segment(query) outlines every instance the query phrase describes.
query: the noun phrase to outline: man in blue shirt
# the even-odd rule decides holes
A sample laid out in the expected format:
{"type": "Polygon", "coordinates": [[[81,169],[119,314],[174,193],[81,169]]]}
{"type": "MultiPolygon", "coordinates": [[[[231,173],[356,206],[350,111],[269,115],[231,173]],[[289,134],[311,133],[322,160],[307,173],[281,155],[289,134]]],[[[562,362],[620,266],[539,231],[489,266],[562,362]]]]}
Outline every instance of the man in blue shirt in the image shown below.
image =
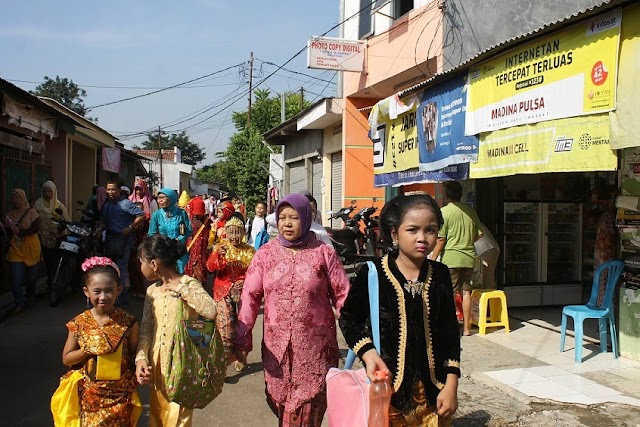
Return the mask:
{"type": "Polygon", "coordinates": [[[109,180],[106,185],[107,200],[105,202],[102,209],[102,223],[98,231],[101,234],[103,230],[106,230],[105,246],[105,255],[113,260],[120,270],[120,277],[121,291],[116,301],[116,305],[123,305],[128,303],[128,297],[127,290],[129,286],[129,278],[128,267],[133,241],[132,231],[136,225],[144,221],[144,211],[138,207],[128,199],[121,196],[120,190],[120,186],[116,180],[109,180]]]}

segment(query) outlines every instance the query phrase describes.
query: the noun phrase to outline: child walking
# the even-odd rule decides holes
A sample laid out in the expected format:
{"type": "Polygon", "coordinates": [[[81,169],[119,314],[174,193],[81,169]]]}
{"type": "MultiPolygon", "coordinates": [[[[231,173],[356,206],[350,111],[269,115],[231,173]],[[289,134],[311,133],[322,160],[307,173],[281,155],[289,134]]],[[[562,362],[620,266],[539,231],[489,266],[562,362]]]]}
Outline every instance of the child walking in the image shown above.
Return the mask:
{"type": "Polygon", "coordinates": [[[134,317],[114,305],[118,294],[121,290],[118,267],[111,259],[103,257],[91,257],[82,264],[84,275],[83,291],[87,298],[87,305],[91,304],[93,308],[86,310],[66,324],[69,331],[62,355],[63,364],[80,370],[83,376],[78,385],[81,426],[135,426],[141,411],[139,400],[134,396],[136,383],[133,361],[133,353],[138,345],[139,327],[134,317]],[[108,363],[107,358],[117,363],[108,363]]]}
{"type": "Polygon", "coordinates": [[[381,213],[380,222],[383,239],[393,245],[393,252],[374,262],[379,277],[379,308],[381,353],[377,352],[373,344],[369,310],[368,269],[366,265],[358,272],[341,312],[339,323],[347,343],[366,365],[366,372],[372,382],[380,381],[374,376],[376,371],[386,371],[391,374],[393,390],[389,412],[390,426],[450,426],[451,419],[457,408],[457,387],[460,374],[460,341],[449,268],[443,264],[426,258],[436,244],[439,228],[443,223],[442,214],[434,199],[425,194],[400,195],[386,204],[381,213]]]}
{"type": "Polygon", "coordinates": [[[255,252],[254,248],[248,244],[243,242],[245,227],[242,214],[235,211],[226,222],[225,227],[226,239],[215,245],[207,262],[207,269],[216,274],[213,286],[213,295],[217,309],[216,326],[221,335],[225,349],[225,357],[227,365],[233,363],[237,372],[242,371],[246,365],[246,355],[241,352],[234,352],[234,343],[237,324],[237,307],[242,290],[246,273],[255,252]]]}
{"type": "Polygon", "coordinates": [[[136,376],[141,384],[151,383],[149,418],[149,426],[173,426],[187,427],[192,425],[193,409],[185,408],[174,402],[169,401],[165,388],[165,379],[169,372],[168,360],[178,315],[184,303],[184,319],[196,320],[199,315],[211,320],[216,318],[216,308],[213,300],[196,279],[178,273],[176,262],[186,254],[186,247],[176,240],[163,235],[154,235],[142,242],[138,251],[142,272],[147,279],[156,282],[148,287],[144,307],[138,348],[136,358],[136,376]]]}

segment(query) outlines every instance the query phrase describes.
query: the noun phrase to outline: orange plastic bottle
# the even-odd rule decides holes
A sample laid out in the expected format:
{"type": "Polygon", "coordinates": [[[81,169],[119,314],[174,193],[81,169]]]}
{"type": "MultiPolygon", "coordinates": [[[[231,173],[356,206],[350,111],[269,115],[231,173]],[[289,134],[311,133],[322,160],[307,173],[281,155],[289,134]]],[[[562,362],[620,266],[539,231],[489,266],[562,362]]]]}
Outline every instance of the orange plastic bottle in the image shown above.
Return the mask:
{"type": "Polygon", "coordinates": [[[370,406],[369,413],[368,427],[389,427],[389,409],[391,396],[393,392],[388,374],[386,371],[376,371],[375,376],[379,381],[371,383],[369,393],[370,406]]]}

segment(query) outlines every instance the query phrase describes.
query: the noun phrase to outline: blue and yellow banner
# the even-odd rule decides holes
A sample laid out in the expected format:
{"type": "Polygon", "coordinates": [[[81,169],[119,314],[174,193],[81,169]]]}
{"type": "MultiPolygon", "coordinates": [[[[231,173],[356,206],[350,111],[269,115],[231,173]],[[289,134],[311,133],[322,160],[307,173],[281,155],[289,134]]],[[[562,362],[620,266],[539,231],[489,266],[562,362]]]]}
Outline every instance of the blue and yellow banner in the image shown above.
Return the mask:
{"type": "Polygon", "coordinates": [[[394,119],[390,119],[388,115],[381,115],[378,124],[377,129],[371,130],[371,134],[376,135],[373,139],[374,145],[374,171],[375,175],[403,171],[418,168],[419,153],[418,146],[418,130],[416,124],[416,109],[412,108],[401,114],[394,119]]]}
{"type": "Polygon", "coordinates": [[[478,136],[465,136],[465,123],[466,101],[465,80],[464,76],[458,76],[423,92],[422,100],[417,110],[418,124],[418,141],[421,171],[435,171],[451,165],[475,161],[477,157],[478,145],[478,136]]]}

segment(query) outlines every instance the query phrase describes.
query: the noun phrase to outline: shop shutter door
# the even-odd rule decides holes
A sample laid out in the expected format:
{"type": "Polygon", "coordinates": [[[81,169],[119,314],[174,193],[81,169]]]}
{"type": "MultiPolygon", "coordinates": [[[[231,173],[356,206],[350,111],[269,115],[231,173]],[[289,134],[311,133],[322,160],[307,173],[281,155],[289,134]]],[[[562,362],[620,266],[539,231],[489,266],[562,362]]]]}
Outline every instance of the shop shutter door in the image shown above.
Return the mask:
{"type": "Polygon", "coordinates": [[[322,209],[321,202],[322,204],[322,186],[323,164],[321,159],[312,159],[312,194],[318,203],[318,208],[322,209]]]}
{"type": "MultiPolygon", "coordinates": [[[[342,182],[342,152],[338,152],[331,155],[331,210],[336,211],[343,207],[342,182]]],[[[331,225],[333,228],[342,226],[342,220],[333,220],[331,225]]]]}
{"type": "Polygon", "coordinates": [[[300,161],[289,163],[289,194],[294,193],[302,191],[306,189],[306,176],[305,159],[300,161]]]}

